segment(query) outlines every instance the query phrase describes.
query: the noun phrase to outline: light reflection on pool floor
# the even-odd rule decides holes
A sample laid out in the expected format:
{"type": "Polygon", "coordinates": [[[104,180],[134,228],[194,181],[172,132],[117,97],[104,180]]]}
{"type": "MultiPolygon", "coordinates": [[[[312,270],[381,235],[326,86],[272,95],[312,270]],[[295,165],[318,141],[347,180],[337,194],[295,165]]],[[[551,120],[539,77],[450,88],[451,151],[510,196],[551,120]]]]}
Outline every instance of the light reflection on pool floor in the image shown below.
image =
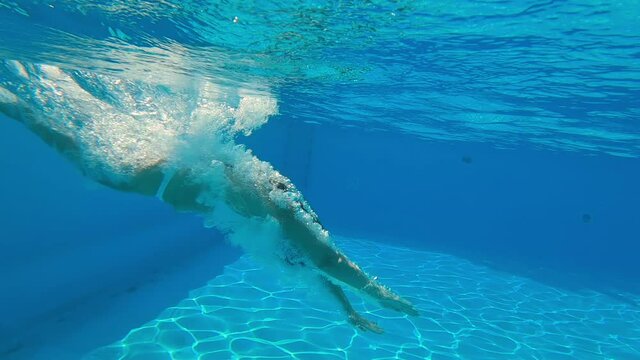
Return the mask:
{"type": "Polygon", "coordinates": [[[185,359],[439,359],[640,359],[640,308],[595,292],[574,292],[552,287],[524,278],[495,271],[446,254],[418,251],[359,240],[338,238],[339,245],[368,271],[401,294],[411,299],[421,312],[419,317],[409,318],[364,302],[359,297],[349,295],[357,309],[386,329],[383,335],[358,332],[349,325],[334,303],[323,297],[311,295],[303,288],[283,288],[271,273],[263,271],[246,256],[226,268],[224,274],[212,280],[205,286],[192,292],[189,298],[166,310],[155,320],[130,332],[121,342],[93,351],[86,359],[185,359]]]}

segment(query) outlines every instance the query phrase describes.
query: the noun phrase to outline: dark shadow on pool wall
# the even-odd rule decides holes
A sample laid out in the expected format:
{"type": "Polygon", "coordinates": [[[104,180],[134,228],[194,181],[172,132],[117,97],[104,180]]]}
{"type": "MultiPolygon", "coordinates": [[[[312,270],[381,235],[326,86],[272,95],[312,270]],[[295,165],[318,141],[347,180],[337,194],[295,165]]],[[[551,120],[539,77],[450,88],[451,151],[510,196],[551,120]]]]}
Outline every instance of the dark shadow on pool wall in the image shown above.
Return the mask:
{"type": "Polygon", "coordinates": [[[377,239],[405,246],[446,252],[553,285],[571,289],[592,288],[617,296],[617,289],[640,293],[640,269],[637,265],[637,255],[640,251],[640,192],[636,191],[640,180],[640,160],[602,155],[597,156],[520,147],[512,150],[496,149],[489,144],[436,142],[400,134],[341,128],[326,124],[319,126],[283,117],[271,123],[252,140],[258,157],[263,154],[297,183],[302,173],[311,172],[304,193],[329,229],[335,233],[377,239]],[[287,152],[309,158],[308,171],[281,161],[272,154],[268,139],[275,134],[308,134],[313,127],[313,141],[300,141],[287,152]]]}
{"type": "Polygon", "coordinates": [[[179,214],[156,199],[118,192],[98,186],[83,178],[73,166],[16,122],[0,116],[0,166],[2,173],[0,180],[0,220],[0,352],[0,359],[19,359],[56,358],[56,351],[62,352],[58,358],[78,358],[86,352],[122,338],[129,330],[155,318],[161,311],[186,297],[191,289],[200,287],[222,272],[225,265],[238,259],[239,251],[226,244],[219,233],[203,228],[201,219],[185,214],[179,214]]]}

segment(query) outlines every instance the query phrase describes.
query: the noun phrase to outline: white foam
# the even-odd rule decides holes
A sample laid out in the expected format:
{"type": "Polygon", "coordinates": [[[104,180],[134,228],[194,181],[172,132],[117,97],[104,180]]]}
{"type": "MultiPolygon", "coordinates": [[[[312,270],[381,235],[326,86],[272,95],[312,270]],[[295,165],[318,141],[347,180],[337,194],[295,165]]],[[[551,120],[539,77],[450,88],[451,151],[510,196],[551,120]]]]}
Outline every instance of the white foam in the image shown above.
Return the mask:
{"type": "Polygon", "coordinates": [[[235,122],[233,126],[234,130],[243,132],[246,135],[250,135],[252,131],[256,130],[267,122],[269,116],[276,114],[278,110],[277,103],[274,98],[262,95],[246,95],[241,98],[239,106],[234,112],[235,122]]]}
{"type": "MultiPolygon", "coordinates": [[[[25,121],[36,122],[70,138],[80,149],[81,154],[76,154],[84,171],[94,178],[107,178],[114,182],[127,182],[134,173],[159,165],[167,178],[179,170],[188,169],[193,182],[201,185],[203,190],[196,201],[213,210],[205,216],[205,225],[219,228],[227,232],[229,239],[269,267],[279,267],[283,259],[297,251],[284,238],[278,221],[267,214],[237,214],[242,210],[225,197],[233,186],[263,201],[267,199],[278,207],[289,210],[323,241],[329,242],[328,234],[317,221],[316,215],[290,181],[275,170],[269,163],[259,160],[244,146],[235,144],[234,136],[240,133],[247,135],[266,123],[278,111],[277,100],[267,91],[247,88],[231,88],[202,79],[182,88],[171,88],[105,75],[86,72],[70,72],[54,66],[22,64],[13,61],[0,76],[11,79],[11,88],[0,91],[0,98],[15,99],[7,95],[14,91],[34,112],[34,117],[25,121]],[[286,184],[286,189],[277,188],[276,183],[286,184]]],[[[158,194],[164,193],[165,182],[158,194]]]]}
{"type": "Polygon", "coordinates": [[[23,64],[16,61],[8,61],[0,78],[9,78],[8,88],[2,91],[3,102],[13,102],[18,96],[37,114],[32,120],[70,138],[81,146],[84,165],[94,177],[105,176],[122,180],[133,173],[157,164],[169,161],[176,166],[191,165],[197,159],[210,161],[225,153],[224,147],[235,146],[230,140],[237,133],[241,132],[247,135],[267,122],[269,117],[277,112],[277,100],[266,91],[257,92],[244,89],[232,89],[215,84],[207,80],[193,81],[190,86],[169,90],[162,86],[86,72],[69,72],[55,66],[23,64]],[[12,90],[17,92],[11,97],[12,90]]]}

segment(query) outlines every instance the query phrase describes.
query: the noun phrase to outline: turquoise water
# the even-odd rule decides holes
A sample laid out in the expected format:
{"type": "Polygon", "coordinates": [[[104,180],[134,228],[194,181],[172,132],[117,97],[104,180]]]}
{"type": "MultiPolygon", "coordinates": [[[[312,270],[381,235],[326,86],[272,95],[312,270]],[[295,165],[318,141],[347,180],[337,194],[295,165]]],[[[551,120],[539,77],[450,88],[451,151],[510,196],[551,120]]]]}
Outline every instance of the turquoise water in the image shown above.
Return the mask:
{"type": "Polygon", "coordinates": [[[422,1],[294,2],[190,0],[186,1],[0,0],[0,301],[0,359],[291,359],[640,359],[640,242],[640,4],[637,0],[560,2],[485,1],[466,4],[422,1]],[[329,276],[287,243],[282,218],[244,210],[255,191],[273,208],[289,208],[315,239],[334,243],[372,277],[363,289],[343,288],[354,309],[383,328],[383,335],[355,329],[334,297],[321,288],[316,275],[329,276]],[[420,316],[391,311],[363,294],[377,280],[414,304],[420,316]]]}
{"type": "Polygon", "coordinates": [[[334,311],[332,302],[309,295],[308,288],[283,288],[246,256],[226,267],[224,274],[212,280],[206,285],[191,292],[187,298],[168,308],[154,320],[129,332],[121,341],[93,352],[87,359],[219,359],[224,358],[285,359],[515,359],[632,359],[640,357],[640,312],[637,295],[623,294],[629,298],[625,302],[593,291],[566,291],[520,277],[496,271],[447,254],[416,251],[357,239],[339,238],[339,244],[372,273],[378,274],[383,281],[404,294],[414,302],[422,314],[419,318],[403,316],[353,298],[355,306],[385,328],[384,336],[360,332],[350,327],[343,317],[334,311]]]}
{"type": "Polygon", "coordinates": [[[348,3],[343,2],[282,4],[271,2],[226,2],[189,1],[183,2],[9,1],[1,8],[3,42],[0,49],[2,58],[64,66],[68,68],[115,73],[130,78],[182,87],[189,77],[205,77],[217,83],[278,89],[280,94],[305,101],[286,102],[293,108],[291,114],[305,121],[329,122],[409,133],[430,140],[488,141],[498,146],[514,147],[523,142],[546,148],[637,157],[640,133],[632,120],[640,114],[636,99],[640,91],[638,58],[637,1],[630,0],[617,2],[583,1],[577,3],[549,2],[491,1],[464,5],[425,1],[348,3]],[[384,96],[383,104],[369,101],[371,93],[384,96]]]}

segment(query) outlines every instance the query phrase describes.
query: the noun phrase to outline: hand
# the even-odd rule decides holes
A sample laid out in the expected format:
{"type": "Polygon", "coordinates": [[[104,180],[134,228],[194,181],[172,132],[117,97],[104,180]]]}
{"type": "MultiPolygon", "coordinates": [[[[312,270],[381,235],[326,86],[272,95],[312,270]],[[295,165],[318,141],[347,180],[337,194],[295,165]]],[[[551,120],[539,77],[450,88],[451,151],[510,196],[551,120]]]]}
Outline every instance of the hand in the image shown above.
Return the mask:
{"type": "Polygon", "coordinates": [[[402,298],[395,294],[390,293],[384,295],[388,295],[378,300],[382,306],[394,310],[407,314],[411,316],[418,316],[419,313],[412,303],[407,300],[402,298]]]}
{"type": "Polygon", "coordinates": [[[381,334],[385,331],[380,327],[375,322],[368,320],[357,313],[355,311],[349,315],[349,322],[357,328],[362,331],[366,331],[368,330],[373,332],[377,334],[381,334]]]}
{"type": "Polygon", "coordinates": [[[374,297],[383,307],[413,316],[418,316],[419,313],[412,303],[407,300],[402,298],[383,286],[377,283],[373,283],[364,289],[369,295],[374,297]]]}

